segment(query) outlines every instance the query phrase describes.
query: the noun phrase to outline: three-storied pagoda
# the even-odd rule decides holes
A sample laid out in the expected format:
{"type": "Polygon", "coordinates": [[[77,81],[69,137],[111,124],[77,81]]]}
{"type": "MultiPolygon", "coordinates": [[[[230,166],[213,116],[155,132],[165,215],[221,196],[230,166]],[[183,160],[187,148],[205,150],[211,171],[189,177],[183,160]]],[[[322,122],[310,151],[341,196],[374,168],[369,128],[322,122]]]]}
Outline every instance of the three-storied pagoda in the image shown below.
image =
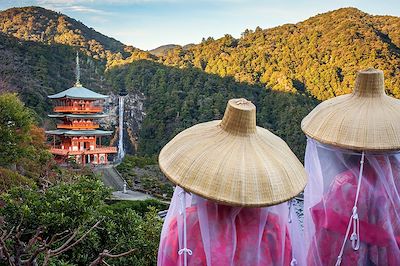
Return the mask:
{"type": "Polygon", "coordinates": [[[83,87],[80,83],[79,59],[77,53],[77,73],[75,86],[59,93],[47,97],[56,101],[56,105],[54,109],[55,114],[48,115],[50,118],[59,118],[62,122],[58,124],[56,130],[45,131],[46,133],[53,136],[53,144],[50,152],[55,155],[57,161],[64,162],[68,159],[72,159],[79,164],[108,164],[108,154],[117,153],[117,147],[101,146],[101,137],[111,135],[112,131],[99,130],[99,125],[96,120],[108,116],[102,113],[103,109],[102,104],[109,96],[100,94],[83,87]],[[56,136],[60,138],[56,146],[56,136]]]}

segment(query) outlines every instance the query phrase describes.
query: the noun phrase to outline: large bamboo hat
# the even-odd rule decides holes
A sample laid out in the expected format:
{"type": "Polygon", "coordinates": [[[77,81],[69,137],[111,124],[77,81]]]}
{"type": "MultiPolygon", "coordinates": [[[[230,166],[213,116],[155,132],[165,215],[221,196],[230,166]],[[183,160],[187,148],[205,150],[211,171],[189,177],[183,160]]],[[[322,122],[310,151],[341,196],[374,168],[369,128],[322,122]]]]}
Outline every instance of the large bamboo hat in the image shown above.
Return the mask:
{"type": "Polygon", "coordinates": [[[256,126],[256,108],[251,102],[244,99],[231,99],[228,103],[223,119],[199,124],[191,127],[178,134],[161,150],[159,157],[159,165],[164,174],[174,183],[182,187],[186,190],[206,198],[226,205],[256,207],[274,205],[289,200],[301,192],[306,184],[306,174],[303,166],[284,141],[266,129],[256,126]]]}
{"type": "Polygon", "coordinates": [[[302,129],[306,135],[322,143],[328,144],[348,149],[370,151],[387,151],[400,149],[400,101],[386,95],[384,85],[383,71],[371,68],[357,73],[354,91],[350,94],[339,96],[321,103],[304,118],[301,124],[302,129]]]}

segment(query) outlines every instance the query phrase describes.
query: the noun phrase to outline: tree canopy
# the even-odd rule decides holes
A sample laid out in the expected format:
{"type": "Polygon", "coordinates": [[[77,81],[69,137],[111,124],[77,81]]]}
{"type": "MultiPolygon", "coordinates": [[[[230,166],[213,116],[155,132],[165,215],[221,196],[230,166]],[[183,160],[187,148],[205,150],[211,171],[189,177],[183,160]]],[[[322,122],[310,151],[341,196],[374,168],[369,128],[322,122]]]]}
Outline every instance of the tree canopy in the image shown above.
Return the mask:
{"type": "Polygon", "coordinates": [[[11,265],[32,265],[36,262],[40,265],[101,265],[103,260],[110,262],[114,265],[154,265],[155,263],[162,221],[157,216],[156,209],[150,208],[142,215],[134,210],[139,206],[141,212],[143,207],[138,205],[125,205],[122,210],[104,202],[110,193],[96,177],[87,177],[81,176],[71,183],[61,183],[51,187],[42,192],[32,189],[17,187],[0,196],[3,205],[0,209],[0,215],[3,219],[0,223],[0,228],[3,233],[0,237],[0,245],[3,255],[0,260],[11,265]]]}
{"type": "Polygon", "coordinates": [[[276,90],[288,92],[307,92],[320,100],[325,100],[343,94],[351,92],[354,85],[355,75],[358,70],[373,67],[383,70],[385,75],[385,84],[388,92],[394,96],[400,99],[400,70],[398,66],[400,62],[400,18],[391,16],[373,16],[354,8],[344,8],[318,15],[296,24],[287,24],[269,29],[245,30],[240,38],[236,39],[228,35],[216,40],[208,40],[187,49],[179,48],[172,49],[159,59],[166,65],[181,67],[193,66],[209,73],[216,74],[223,77],[232,76],[236,81],[262,85],[276,90]]]}
{"type": "Polygon", "coordinates": [[[114,89],[118,91],[123,87],[129,92],[143,92],[146,97],[145,106],[146,116],[141,126],[139,138],[139,154],[144,155],[152,155],[157,154],[163,146],[179,132],[197,123],[212,120],[222,119],[226,106],[227,101],[231,98],[246,98],[252,101],[257,107],[257,124],[270,130],[284,139],[299,157],[302,159],[305,145],[305,138],[300,128],[300,120],[319,102],[306,95],[278,92],[267,90],[263,87],[246,83],[239,83],[230,77],[221,78],[217,75],[208,74],[198,69],[190,67],[182,69],[164,66],[160,64],[146,60],[141,60],[122,67],[115,68],[107,72],[107,77],[114,89]]]}
{"type": "Polygon", "coordinates": [[[0,95],[0,159],[0,166],[7,166],[21,158],[29,154],[29,148],[27,144],[31,139],[30,131],[34,125],[34,121],[32,118],[32,112],[27,108],[24,105],[15,94],[8,93],[0,95]]]}

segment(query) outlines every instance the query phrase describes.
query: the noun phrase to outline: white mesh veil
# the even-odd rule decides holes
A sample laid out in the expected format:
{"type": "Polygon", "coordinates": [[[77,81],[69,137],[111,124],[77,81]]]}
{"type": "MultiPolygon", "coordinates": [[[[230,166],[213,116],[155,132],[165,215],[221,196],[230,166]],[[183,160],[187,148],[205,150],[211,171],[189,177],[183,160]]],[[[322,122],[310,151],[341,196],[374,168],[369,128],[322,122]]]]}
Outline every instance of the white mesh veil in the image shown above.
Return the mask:
{"type": "Polygon", "coordinates": [[[180,187],[176,187],[162,231],[158,256],[158,265],[168,266],[201,265],[255,265],[286,265],[295,264],[292,256],[288,220],[289,210],[287,202],[272,207],[258,208],[233,207],[219,204],[196,195],[187,193],[180,187]],[[183,222],[186,216],[186,223],[183,222]],[[186,206],[185,210],[182,206],[186,206]]]}
{"type": "MultiPolygon", "coordinates": [[[[393,152],[383,153],[353,152],[321,144],[313,139],[308,139],[305,160],[305,166],[309,176],[309,180],[304,195],[304,235],[306,243],[302,265],[400,265],[400,153],[393,152]]],[[[297,247],[293,246],[296,252],[297,247]]]]}

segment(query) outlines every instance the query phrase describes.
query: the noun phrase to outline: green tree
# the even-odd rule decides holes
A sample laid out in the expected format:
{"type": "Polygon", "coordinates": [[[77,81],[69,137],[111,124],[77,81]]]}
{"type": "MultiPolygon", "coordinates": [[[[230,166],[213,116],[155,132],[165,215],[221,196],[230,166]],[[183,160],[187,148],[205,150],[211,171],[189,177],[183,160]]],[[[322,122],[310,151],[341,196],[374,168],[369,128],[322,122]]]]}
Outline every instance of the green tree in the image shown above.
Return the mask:
{"type": "Polygon", "coordinates": [[[126,208],[122,211],[106,204],[105,200],[109,195],[109,191],[97,177],[77,177],[76,182],[58,184],[42,192],[37,190],[17,187],[0,196],[3,206],[0,210],[0,215],[3,219],[0,226],[3,233],[0,237],[0,245],[3,256],[0,261],[6,262],[10,265],[32,265],[36,263],[40,265],[59,265],[65,263],[69,265],[99,265],[104,261],[112,260],[113,265],[154,265],[155,263],[162,221],[158,218],[155,209],[151,208],[142,216],[136,213],[134,209],[126,208]]]}
{"type": "Polygon", "coordinates": [[[6,93],[1,95],[0,96],[0,166],[9,166],[21,158],[28,155],[29,151],[28,144],[31,138],[29,134],[30,130],[33,125],[33,113],[27,108],[24,105],[18,98],[16,94],[6,93]]]}
{"type": "Polygon", "coordinates": [[[46,143],[44,130],[36,126],[34,116],[34,112],[24,106],[15,94],[5,93],[0,96],[0,172],[9,177],[3,178],[0,184],[0,191],[5,191],[15,185],[38,185],[41,187],[45,186],[54,181],[56,177],[55,168],[55,163],[46,143]],[[15,171],[12,175],[8,170],[15,171]]]}

